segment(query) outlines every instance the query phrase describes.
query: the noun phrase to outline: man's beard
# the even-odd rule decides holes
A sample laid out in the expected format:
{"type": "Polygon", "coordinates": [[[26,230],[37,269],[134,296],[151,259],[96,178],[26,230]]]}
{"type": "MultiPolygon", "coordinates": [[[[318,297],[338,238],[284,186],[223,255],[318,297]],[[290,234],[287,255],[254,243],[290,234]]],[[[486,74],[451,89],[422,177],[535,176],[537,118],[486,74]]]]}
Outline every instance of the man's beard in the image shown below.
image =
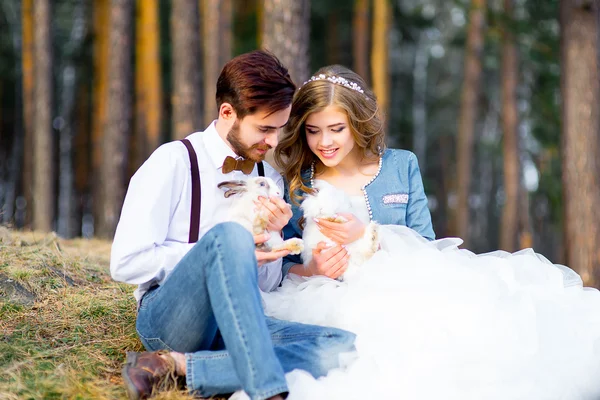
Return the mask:
{"type": "Polygon", "coordinates": [[[255,144],[251,146],[247,146],[243,143],[241,139],[240,126],[239,121],[236,121],[230,130],[227,135],[227,139],[234,151],[237,155],[255,162],[259,162],[264,160],[266,154],[255,154],[254,156],[252,150],[257,149],[269,150],[271,146],[264,144],[255,144]]]}

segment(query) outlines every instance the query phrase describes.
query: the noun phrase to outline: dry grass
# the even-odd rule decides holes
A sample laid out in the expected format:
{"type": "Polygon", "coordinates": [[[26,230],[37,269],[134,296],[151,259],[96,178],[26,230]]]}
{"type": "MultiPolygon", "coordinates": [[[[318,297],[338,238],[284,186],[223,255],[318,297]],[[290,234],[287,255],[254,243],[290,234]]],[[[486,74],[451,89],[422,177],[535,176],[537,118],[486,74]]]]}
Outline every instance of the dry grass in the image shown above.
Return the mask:
{"type": "MultiPolygon", "coordinates": [[[[126,399],[120,374],[126,351],[134,351],[143,349],[135,333],[135,303],[132,296],[134,287],[112,281],[108,272],[110,243],[98,240],[62,240],[53,235],[16,232],[0,227],[0,274],[18,283],[36,297],[30,305],[8,301],[7,294],[0,291],[0,391],[0,399],[126,399]]],[[[169,399],[186,399],[191,398],[183,393],[168,393],[156,398],[169,399]]]]}

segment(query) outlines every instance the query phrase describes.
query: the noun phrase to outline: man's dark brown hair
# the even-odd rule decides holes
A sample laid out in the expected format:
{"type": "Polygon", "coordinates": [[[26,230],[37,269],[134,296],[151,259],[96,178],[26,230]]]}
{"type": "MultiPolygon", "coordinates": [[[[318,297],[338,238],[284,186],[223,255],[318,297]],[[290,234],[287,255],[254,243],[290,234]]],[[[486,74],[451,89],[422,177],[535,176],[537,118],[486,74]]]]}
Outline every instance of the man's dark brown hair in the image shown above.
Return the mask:
{"type": "Polygon", "coordinates": [[[274,55],[266,51],[257,50],[234,57],[224,67],[217,81],[216,98],[218,109],[224,103],[231,104],[237,115],[241,119],[260,110],[265,111],[269,114],[282,110],[291,105],[296,86],[291,79],[287,69],[274,55]]]}

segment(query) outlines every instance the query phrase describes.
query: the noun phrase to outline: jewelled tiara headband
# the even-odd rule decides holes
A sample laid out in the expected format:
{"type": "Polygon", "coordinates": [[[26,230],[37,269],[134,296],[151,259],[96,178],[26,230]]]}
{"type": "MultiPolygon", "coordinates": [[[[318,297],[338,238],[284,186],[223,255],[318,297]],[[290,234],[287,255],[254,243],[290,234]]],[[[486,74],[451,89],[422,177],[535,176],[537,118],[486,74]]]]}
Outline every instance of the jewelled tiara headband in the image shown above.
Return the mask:
{"type": "Polygon", "coordinates": [[[308,81],[304,82],[302,86],[306,85],[308,83],[313,81],[326,80],[331,82],[348,88],[356,91],[364,95],[363,89],[359,85],[354,82],[351,82],[344,78],[339,76],[328,76],[324,74],[320,74],[311,77],[308,81]]]}

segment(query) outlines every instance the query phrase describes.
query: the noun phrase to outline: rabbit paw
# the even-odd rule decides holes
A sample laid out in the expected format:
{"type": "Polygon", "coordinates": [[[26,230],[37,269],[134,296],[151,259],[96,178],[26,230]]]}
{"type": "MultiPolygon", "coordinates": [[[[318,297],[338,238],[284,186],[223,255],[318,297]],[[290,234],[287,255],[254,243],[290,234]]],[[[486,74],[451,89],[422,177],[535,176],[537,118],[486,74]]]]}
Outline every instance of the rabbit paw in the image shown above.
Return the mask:
{"type": "Polygon", "coordinates": [[[304,243],[303,243],[302,239],[296,238],[292,238],[285,241],[281,244],[277,246],[273,247],[273,251],[285,250],[289,250],[291,255],[292,254],[299,254],[303,251],[304,247],[304,243]]]}
{"type": "Polygon", "coordinates": [[[326,216],[321,218],[321,219],[336,223],[344,223],[349,221],[345,218],[341,216],[337,215],[333,215],[331,216],[326,216]]]}

